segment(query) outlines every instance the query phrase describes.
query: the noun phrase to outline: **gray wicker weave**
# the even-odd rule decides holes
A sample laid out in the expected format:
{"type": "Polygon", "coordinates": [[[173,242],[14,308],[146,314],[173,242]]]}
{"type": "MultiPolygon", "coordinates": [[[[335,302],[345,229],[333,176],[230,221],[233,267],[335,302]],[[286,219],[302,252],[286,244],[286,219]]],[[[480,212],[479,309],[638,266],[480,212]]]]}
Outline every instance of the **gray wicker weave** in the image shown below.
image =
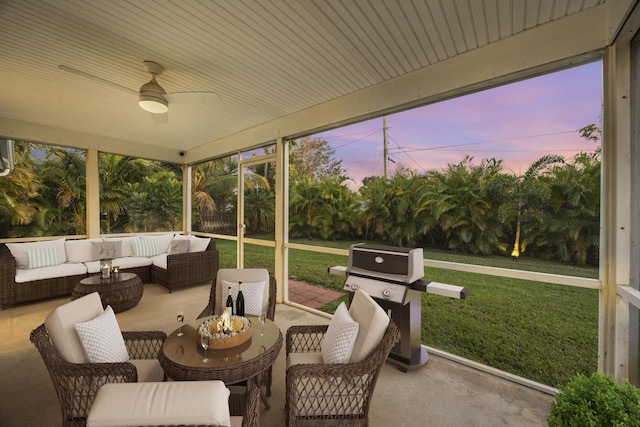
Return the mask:
{"type": "MultiPolygon", "coordinates": [[[[287,426],[310,425],[356,425],[367,426],[370,403],[378,376],[390,352],[400,336],[399,328],[391,320],[382,339],[372,353],[360,362],[341,364],[298,364],[290,366],[286,373],[286,409],[287,426]]],[[[287,355],[298,352],[319,352],[322,340],[329,325],[311,325],[307,326],[293,326],[286,331],[286,347],[287,355]]]]}
{"type": "MultiPolygon", "coordinates": [[[[62,413],[62,426],[85,426],[88,413],[98,390],[104,384],[110,382],[137,382],[137,371],[134,365],[130,363],[85,363],[77,364],[66,361],[57,350],[51,341],[46,326],[42,324],[31,332],[30,339],[40,353],[52,380],[60,405],[62,413]]],[[[147,359],[156,358],[166,337],[166,333],[159,331],[137,331],[135,332],[122,332],[129,355],[131,359],[147,359]]]]}

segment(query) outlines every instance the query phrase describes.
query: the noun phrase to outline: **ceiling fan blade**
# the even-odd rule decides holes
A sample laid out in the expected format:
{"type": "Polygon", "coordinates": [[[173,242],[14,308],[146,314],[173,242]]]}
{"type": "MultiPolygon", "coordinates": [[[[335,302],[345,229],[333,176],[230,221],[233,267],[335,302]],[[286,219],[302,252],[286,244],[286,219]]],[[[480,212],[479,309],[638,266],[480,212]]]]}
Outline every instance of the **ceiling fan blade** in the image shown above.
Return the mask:
{"type": "Polygon", "coordinates": [[[215,104],[219,102],[220,98],[217,93],[213,92],[182,92],[168,93],[164,95],[169,103],[184,104],[215,104]]]}
{"type": "Polygon", "coordinates": [[[167,124],[168,122],[168,113],[159,113],[161,114],[150,113],[151,116],[153,120],[156,124],[167,124]]]}
{"type": "Polygon", "coordinates": [[[105,84],[118,89],[126,91],[135,95],[139,93],[136,91],[121,85],[102,78],[68,66],[64,65],[58,65],[58,68],[63,71],[71,73],[94,81],[100,83],[105,84]]]}

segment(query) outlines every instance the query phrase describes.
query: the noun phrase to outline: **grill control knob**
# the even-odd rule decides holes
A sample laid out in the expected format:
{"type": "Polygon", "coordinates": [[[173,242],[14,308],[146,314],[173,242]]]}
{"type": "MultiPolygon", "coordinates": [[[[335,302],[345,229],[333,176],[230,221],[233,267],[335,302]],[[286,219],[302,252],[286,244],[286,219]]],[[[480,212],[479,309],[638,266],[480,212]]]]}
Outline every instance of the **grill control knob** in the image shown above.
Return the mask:
{"type": "Polygon", "coordinates": [[[386,288],[388,289],[384,289],[382,293],[384,298],[386,299],[390,299],[393,298],[393,293],[392,289],[386,288]]]}
{"type": "Polygon", "coordinates": [[[358,286],[357,283],[353,283],[350,285],[352,290],[354,291],[357,290],[358,286]]]}

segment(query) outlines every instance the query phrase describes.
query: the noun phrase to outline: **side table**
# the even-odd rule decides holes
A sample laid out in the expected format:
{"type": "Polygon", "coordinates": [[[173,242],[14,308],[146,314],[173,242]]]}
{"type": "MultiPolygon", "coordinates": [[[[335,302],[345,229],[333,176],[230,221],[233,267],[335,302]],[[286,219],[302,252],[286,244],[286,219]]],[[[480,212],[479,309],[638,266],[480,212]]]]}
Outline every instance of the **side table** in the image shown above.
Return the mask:
{"type": "Polygon", "coordinates": [[[141,279],[134,273],[120,272],[117,277],[113,276],[109,279],[103,279],[99,276],[90,276],[81,280],[75,287],[70,298],[73,300],[93,292],[99,292],[103,306],[111,305],[112,309],[117,313],[133,308],[138,304],[143,294],[143,285],[141,279]]]}

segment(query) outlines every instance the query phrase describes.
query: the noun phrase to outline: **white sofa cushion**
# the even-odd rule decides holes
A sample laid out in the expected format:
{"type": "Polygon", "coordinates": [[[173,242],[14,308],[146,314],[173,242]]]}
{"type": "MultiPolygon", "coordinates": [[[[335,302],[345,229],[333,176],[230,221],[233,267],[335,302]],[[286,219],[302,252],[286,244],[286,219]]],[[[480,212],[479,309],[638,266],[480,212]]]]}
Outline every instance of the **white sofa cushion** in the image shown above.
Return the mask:
{"type": "Polygon", "coordinates": [[[92,319],[104,312],[100,297],[96,291],[54,309],[47,317],[44,322],[53,344],[56,348],[67,361],[74,363],[83,363],[87,362],[86,355],[75,328],[75,324],[92,319]]]}
{"type": "MultiPolygon", "coordinates": [[[[127,257],[112,259],[112,266],[118,266],[119,270],[121,271],[128,268],[143,267],[148,266],[152,264],[152,259],[145,257],[135,257],[127,257]]],[[[100,273],[100,261],[92,261],[90,262],[85,262],[86,267],[89,274],[95,274],[100,273]]]]}
{"type": "MultiPolygon", "coordinates": [[[[222,308],[226,302],[227,288],[222,284],[223,280],[228,282],[237,283],[242,280],[243,283],[256,283],[263,282],[269,284],[269,273],[267,269],[259,268],[247,268],[245,269],[219,269],[216,276],[216,306],[214,309],[214,314],[221,314],[222,308]]],[[[267,313],[269,302],[269,286],[264,286],[262,305],[262,312],[267,313]]]]}
{"type": "MultiPolygon", "coordinates": [[[[262,312],[266,314],[266,310],[263,309],[263,305],[266,285],[265,281],[253,282],[243,282],[242,285],[243,296],[245,301],[245,315],[261,316],[262,312]]],[[[230,282],[223,279],[222,283],[224,294],[228,296],[228,288],[231,287],[232,296],[234,303],[237,301],[239,282],[230,282]]],[[[226,302],[226,296],[224,301],[226,302]]]]}
{"type": "Polygon", "coordinates": [[[67,240],[64,242],[66,255],[68,262],[75,263],[79,263],[92,261],[97,259],[93,257],[93,251],[92,242],[102,242],[103,238],[96,238],[94,239],[87,239],[67,240]]]}
{"type": "Polygon", "coordinates": [[[203,425],[230,426],[229,399],[230,392],[222,381],[187,381],[140,383],[112,383],[103,385],[96,396],[87,419],[87,427],[149,426],[162,425],[203,425]]]}
{"type": "Polygon", "coordinates": [[[18,268],[16,270],[15,283],[25,283],[37,280],[41,280],[79,275],[86,275],[87,269],[85,265],[81,263],[66,263],[55,266],[45,267],[33,269],[18,268]]]}
{"type": "Polygon", "coordinates": [[[150,258],[151,261],[154,266],[161,268],[165,270],[167,269],[167,259],[168,253],[164,253],[157,255],[150,258]]]}
{"type": "Polygon", "coordinates": [[[16,262],[17,268],[28,268],[29,262],[26,250],[33,250],[51,247],[55,247],[58,253],[59,260],[59,264],[65,263],[67,260],[65,249],[65,238],[53,240],[36,242],[14,243],[6,243],[7,248],[9,249],[16,262]]]}
{"type": "Polygon", "coordinates": [[[368,294],[360,289],[355,292],[349,311],[353,320],[357,322],[360,326],[357,337],[350,360],[352,362],[357,362],[366,358],[382,339],[390,320],[387,314],[368,294]]]}
{"type": "Polygon", "coordinates": [[[111,306],[107,306],[103,313],[88,321],[77,323],[75,327],[89,362],[94,363],[108,363],[127,362],[129,357],[119,325],[111,306]]]}
{"type": "Polygon", "coordinates": [[[359,324],[353,320],[343,301],[337,308],[333,316],[321,343],[321,350],[322,358],[324,363],[347,363],[351,356],[359,330],[359,324]]]}

